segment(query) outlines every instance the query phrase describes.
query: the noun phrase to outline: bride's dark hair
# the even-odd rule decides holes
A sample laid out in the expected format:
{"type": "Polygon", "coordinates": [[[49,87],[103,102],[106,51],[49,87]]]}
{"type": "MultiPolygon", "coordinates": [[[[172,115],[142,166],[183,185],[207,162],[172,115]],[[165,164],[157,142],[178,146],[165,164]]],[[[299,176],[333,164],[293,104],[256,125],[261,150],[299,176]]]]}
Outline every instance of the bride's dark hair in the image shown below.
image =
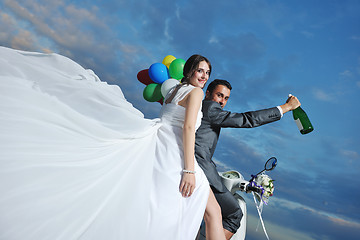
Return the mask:
{"type": "Polygon", "coordinates": [[[201,61],[205,61],[209,66],[210,74],[211,72],[211,64],[209,60],[205,57],[201,55],[195,54],[196,55],[192,55],[186,62],[183,69],[183,73],[184,77],[181,79],[181,83],[185,84],[183,83],[189,84],[189,81],[190,79],[194,74],[197,70],[201,61]]]}

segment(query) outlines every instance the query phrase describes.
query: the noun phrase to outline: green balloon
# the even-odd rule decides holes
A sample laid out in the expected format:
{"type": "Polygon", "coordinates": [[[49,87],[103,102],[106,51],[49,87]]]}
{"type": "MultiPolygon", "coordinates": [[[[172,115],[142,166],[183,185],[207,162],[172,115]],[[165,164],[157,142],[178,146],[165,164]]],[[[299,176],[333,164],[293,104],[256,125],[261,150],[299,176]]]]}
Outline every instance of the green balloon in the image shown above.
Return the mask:
{"type": "Polygon", "coordinates": [[[159,101],[162,97],[161,90],[161,84],[153,83],[151,83],[145,87],[143,92],[143,96],[145,100],[151,102],[155,102],[159,101]]]}
{"type": "Polygon", "coordinates": [[[182,58],[178,58],[174,60],[173,60],[170,65],[169,67],[169,71],[171,78],[173,78],[179,80],[183,78],[183,69],[185,64],[185,60],[181,59],[182,58]]]}

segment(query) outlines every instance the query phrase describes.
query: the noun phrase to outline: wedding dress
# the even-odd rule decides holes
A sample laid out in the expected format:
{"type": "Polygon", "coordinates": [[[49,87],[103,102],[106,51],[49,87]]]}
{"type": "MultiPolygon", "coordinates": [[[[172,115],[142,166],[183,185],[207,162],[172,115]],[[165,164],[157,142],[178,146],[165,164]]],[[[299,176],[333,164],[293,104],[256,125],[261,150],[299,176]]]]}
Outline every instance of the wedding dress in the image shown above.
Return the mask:
{"type": "MultiPolygon", "coordinates": [[[[126,239],[194,239],[202,219],[209,193],[209,186],[205,176],[195,161],[196,179],[196,189],[190,198],[182,198],[179,188],[183,166],[182,131],[185,109],[177,104],[193,87],[185,85],[181,88],[171,103],[163,106],[160,119],[148,120],[125,99],[120,88],[102,81],[90,70],[86,70],[68,58],[55,54],[45,54],[21,51],[0,47],[0,239],[67,239],[126,239]]],[[[199,112],[197,128],[200,124],[201,112],[199,112]]]]}

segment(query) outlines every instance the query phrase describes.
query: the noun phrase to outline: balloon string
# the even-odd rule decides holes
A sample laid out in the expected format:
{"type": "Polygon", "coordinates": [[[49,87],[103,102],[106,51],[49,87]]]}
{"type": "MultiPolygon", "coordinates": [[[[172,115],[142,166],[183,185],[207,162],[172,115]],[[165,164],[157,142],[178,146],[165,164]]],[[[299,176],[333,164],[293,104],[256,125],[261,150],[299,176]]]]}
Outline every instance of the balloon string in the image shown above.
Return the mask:
{"type": "Polygon", "coordinates": [[[261,214],[262,210],[259,208],[262,208],[263,205],[261,203],[263,202],[260,202],[258,206],[254,192],[252,192],[252,193],[254,200],[256,206],[260,221],[262,225],[262,227],[264,231],[265,235],[268,240],[270,240],[266,230],[265,227],[261,214]]]}

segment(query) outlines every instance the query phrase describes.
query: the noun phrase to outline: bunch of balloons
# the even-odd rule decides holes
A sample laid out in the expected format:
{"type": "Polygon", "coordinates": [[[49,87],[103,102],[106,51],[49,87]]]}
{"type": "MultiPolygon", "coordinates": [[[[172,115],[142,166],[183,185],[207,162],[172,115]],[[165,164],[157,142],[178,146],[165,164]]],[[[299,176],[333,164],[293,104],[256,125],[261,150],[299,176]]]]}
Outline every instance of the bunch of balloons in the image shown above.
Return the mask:
{"type": "Polygon", "coordinates": [[[138,72],[137,77],[140,82],[146,85],[143,91],[143,96],[146,101],[153,102],[159,102],[162,104],[163,99],[171,89],[178,84],[183,77],[183,71],[185,60],[180,58],[176,58],[172,55],[168,55],[163,59],[162,63],[155,63],[150,66],[149,69],[145,69],[138,72]]]}

